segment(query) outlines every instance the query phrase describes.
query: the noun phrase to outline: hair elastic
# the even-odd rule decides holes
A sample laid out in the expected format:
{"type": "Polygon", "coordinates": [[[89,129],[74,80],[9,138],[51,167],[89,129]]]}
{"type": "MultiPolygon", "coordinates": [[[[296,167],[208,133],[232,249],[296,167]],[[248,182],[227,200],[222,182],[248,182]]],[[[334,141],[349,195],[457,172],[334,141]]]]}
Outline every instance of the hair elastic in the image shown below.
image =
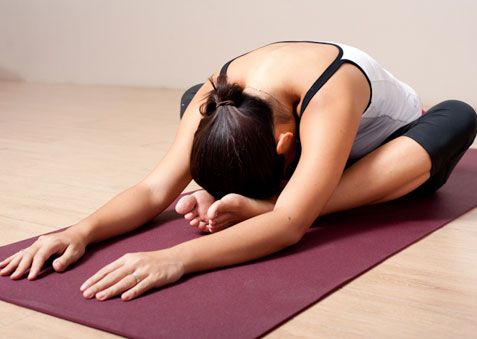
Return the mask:
{"type": "Polygon", "coordinates": [[[234,101],[232,100],[223,100],[225,101],[221,101],[217,103],[216,102],[216,107],[228,105],[234,105],[234,101]]]}

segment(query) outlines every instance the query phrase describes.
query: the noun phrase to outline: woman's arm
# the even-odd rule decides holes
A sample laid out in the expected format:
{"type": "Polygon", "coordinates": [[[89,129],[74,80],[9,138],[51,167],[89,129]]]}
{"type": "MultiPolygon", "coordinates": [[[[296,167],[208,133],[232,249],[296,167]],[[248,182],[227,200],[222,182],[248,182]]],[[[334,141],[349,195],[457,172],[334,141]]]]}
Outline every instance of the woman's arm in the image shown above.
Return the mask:
{"type": "Polygon", "coordinates": [[[354,66],[344,65],[327,83],[327,90],[313,98],[302,118],[300,131],[302,147],[302,152],[299,163],[293,175],[277,200],[273,211],[251,218],[222,231],[180,244],[170,249],[180,259],[186,273],[226,266],[244,262],[270,254],[299,241],[308,228],[317,218],[339,182],[361,119],[361,115],[365,108],[370,94],[368,84],[364,83],[361,75],[356,76],[354,66]]]}
{"type": "Polygon", "coordinates": [[[67,229],[81,236],[86,244],[97,242],[132,230],[143,224],[158,214],[158,207],[152,203],[152,195],[149,188],[145,185],[141,184],[137,184],[123,191],[114,197],[93,213],[67,229]]]}
{"type": "Polygon", "coordinates": [[[212,87],[206,82],[195,96],[185,111],[173,142],[165,156],[153,170],[140,182],[120,193],[92,214],[71,227],[73,231],[83,236],[88,244],[106,239],[135,229],[159,214],[172,203],[175,198],[181,193],[191,180],[189,164],[190,152],[194,134],[200,120],[199,106],[202,98],[212,87]]]}

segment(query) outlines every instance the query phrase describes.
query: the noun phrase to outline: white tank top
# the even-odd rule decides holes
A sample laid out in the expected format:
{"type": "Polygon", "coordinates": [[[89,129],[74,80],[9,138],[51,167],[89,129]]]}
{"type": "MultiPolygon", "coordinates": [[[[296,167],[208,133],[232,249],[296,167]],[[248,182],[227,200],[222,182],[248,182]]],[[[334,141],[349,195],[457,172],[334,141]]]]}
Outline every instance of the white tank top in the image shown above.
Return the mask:
{"type": "Polygon", "coordinates": [[[331,43],[338,46],[342,49],[341,60],[348,61],[358,66],[366,75],[371,86],[371,102],[363,114],[360,123],[356,137],[354,141],[350,155],[351,159],[360,157],[370,152],[376,148],[393,132],[402,126],[420,117],[422,113],[422,102],[415,90],[405,83],[399,80],[388,71],[381,66],[376,60],[366,53],[354,47],[339,43],[331,43]]]}
{"type": "MultiPolygon", "coordinates": [[[[358,67],[366,77],[371,87],[371,98],[366,109],[363,113],[357,133],[349,157],[351,159],[360,158],[376,148],[391,134],[396,130],[421,116],[422,102],[415,90],[395,77],[385,69],[373,58],[362,50],[342,43],[327,41],[278,41],[277,43],[305,42],[334,45],[339,49],[338,55],[306,93],[302,102],[299,116],[294,112],[297,123],[297,140],[299,144],[299,121],[310,100],[343,63],[351,63],[358,67]]],[[[251,52],[247,52],[234,58],[223,65],[220,73],[225,74],[230,63],[236,59],[251,52]]]]}

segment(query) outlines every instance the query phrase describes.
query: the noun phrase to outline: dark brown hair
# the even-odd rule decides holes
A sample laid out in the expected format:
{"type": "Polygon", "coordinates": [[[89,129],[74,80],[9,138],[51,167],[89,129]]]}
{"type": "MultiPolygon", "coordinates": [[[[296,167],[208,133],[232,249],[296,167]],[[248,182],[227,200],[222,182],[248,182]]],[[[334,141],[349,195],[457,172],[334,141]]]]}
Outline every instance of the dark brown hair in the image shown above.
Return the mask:
{"type": "Polygon", "coordinates": [[[200,112],[203,116],[195,133],[191,152],[190,167],[192,178],[218,200],[228,193],[236,193],[252,198],[263,199],[271,197],[278,193],[284,174],[284,157],[276,154],[273,113],[270,104],[263,99],[243,92],[243,88],[235,83],[227,83],[227,75],[218,75],[216,83],[209,77],[213,89],[206,95],[206,100],[200,107],[200,112]]]}

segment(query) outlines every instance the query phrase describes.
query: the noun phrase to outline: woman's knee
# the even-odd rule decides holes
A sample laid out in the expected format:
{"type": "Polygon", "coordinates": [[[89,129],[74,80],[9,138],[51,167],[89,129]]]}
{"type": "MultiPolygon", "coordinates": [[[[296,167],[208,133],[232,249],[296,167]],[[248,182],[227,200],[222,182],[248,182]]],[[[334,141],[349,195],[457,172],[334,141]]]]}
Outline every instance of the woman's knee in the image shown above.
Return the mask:
{"type": "Polygon", "coordinates": [[[477,133],[477,114],[473,107],[466,103],[462,101],[458,100],[447,100],[442,103],[445,107],[451,111],[451,115],[452,119],[458,123],[461,127],[464,134],[469,136],[471,143],[474,139],[477,133]]]}
{"type": "Polygon", "coordinates": [[[431,174],[431,178],[416,191],[419,192],[433,192],[440,188],[447,180],[454,168],[465,152],[471,145],[475,139],[477,132],[477,113],[472,107],[464,102],[457,100],[447,100],[435,106],[438,117],[434,122],[442,127],[440,135],[436,135],[435,139],[429,143],[433,160],[433,170],[431,174]]]}
{"type": "Polygon", "coordinates": [[[431,109],[435,117],[434,123],[438,123],[445,127],[447,133],[440,136],[442,142],[451,141],[450,143],[453,147],[462,148],[468,148],[473,142],[477,133],[477,114],[473,107],[463,101],[457,100],[446,100],[436,105],[431,109]]]}

